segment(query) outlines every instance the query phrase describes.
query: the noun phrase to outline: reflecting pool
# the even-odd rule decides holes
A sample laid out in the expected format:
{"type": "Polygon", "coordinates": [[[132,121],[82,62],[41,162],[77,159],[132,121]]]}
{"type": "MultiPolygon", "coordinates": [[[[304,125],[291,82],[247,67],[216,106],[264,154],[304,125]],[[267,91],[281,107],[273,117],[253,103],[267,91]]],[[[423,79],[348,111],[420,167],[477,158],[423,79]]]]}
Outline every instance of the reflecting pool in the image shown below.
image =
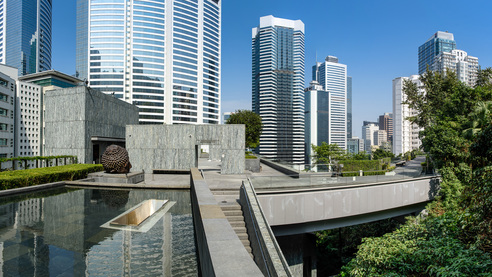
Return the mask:
{"type": "Polygon", "coordinates": [[[58,189],[10,197],[0,198],[0,276],[181,276],[197,276],[198,272],[190,198],[190,192],[186,190],[124,190],[102,189],[59,188],[58,189]],[[109,224],[112,220],[148,199],[169,200],[160,210],[140,224],[140,228],[116,226],[109,224]]]}

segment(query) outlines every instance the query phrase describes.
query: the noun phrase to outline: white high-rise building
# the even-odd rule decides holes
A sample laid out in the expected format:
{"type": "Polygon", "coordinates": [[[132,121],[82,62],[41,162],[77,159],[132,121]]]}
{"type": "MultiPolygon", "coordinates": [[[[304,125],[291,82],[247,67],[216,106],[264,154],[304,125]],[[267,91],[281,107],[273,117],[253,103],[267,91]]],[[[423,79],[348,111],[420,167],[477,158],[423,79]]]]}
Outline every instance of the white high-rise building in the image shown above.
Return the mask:
{"type": "Polygon", "coordinates": [[[408,104],[402,104],[406,99],[405,93],[403,92],[404,80],[409,80],[417,84],[418,88],[422,90],[422,85],[419,79],[419,75],[413,75],[409,77],[399,77],[393,80],[393,120],[393,154],[397,155],[405,153],[419,148],[421,144],[421,140],[419,139],[418,135],[421,130],[416,124],[412,124],[407,118],[416,115],[416,111],[408,107],[408,104]]]}
{"type": "Polygon", "coordinates": [[[15,127],[15,108],[16,86],[15,78],[17,75],[17,69],[6,65],[0,65],[0,136],[0,158],[10,158],[14,157],[14,145],[15,141],[14,137],[15,127]]]}
{"type": "Polygon", "coordinates": [[[362,128],[362,138],[364,141],[364,150],[368,153],[372,153],[371,146],[375,146],[374,137],[374,133],[378,131],[379,131],[379,127],[377,124],[371,123],[367,123],[369,124],[365,124],[362,128]]]}
{"type": "Polygon", "coordinates": [[[260,17],[260,23],[258,27],[252,29],[252,110],[261,116],[263,125],[262,133],[260,139],[259,153],[269,158],[295,164],[304,164],[304,77],[305,73],[304,68],[305,55],[304,50],[304,23],[300,20],[288,20],[271,16],[260,17]]]}
{"type": "Polygon", "coordinates": [[[477,79],[479,67],[478,61],[478,57],[469,56],[466,51],[456,49],[449,52],[443,52],[436,56],[434,63],[432,66],[432,70],[437,71],[444,72],[448,69],[456,73],[459,80],[471,86],[475,86],[477,79]]]}
{"type": "MultiPolygon", "coordinates": [[[[327,123],[324,127],[319,126],[321,133],[324,128],[328,130],[329,144],[336,144],[345,150],[347,147],[347,81],[347,65],[339,63],[338,58],[333,56],[327,56],[324,62],[322,63],[317,62],[313,69],[315,80],[327,94],[327,98],[328,104],[326,112],[328,112],[327,117],[327,123]]],[[[350,77],[350,83],[352,80],[350,77]]]]}
{"type": "Polygon", "coordinates": [[[88,81],[90,86],[140,107],[140,123],[145,124],[200,124],[204,123],[215,124],[220,123],[221,65],[221,0],[141,0],[137,1],[111,0],[97,1],[77,0],[77,77],[88,81]]]}
{"type": "Polygon", "coordinates": [[[373,141],[375,146],[381,146],[388,141],[387,138],[387,134],[386,130],[378,130],[376,131],[375,131],[373,135],[374,135],[373,141]]]}

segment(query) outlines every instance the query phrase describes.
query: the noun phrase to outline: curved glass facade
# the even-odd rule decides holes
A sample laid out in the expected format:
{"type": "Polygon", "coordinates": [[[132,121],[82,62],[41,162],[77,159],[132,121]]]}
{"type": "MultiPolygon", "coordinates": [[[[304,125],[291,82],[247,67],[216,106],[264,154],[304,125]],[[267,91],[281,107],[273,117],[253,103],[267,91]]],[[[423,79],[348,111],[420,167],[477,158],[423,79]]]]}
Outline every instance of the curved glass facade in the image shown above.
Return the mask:
{"type": "Polygon", "coordinates": [[[19,75],[24,75],[34,73],[51,69],[52,9],[52,0],[0,0],[0,63],[15,67],[19,69],[19,75]]]}
{"type": "Polygon", "coordinates": [[[164,123],[219,123],[220,92],[220,2],[204,0],[78,0],[77,5],[78,25],[86,27],[78,29],[77,54],[77,72],[80,78],[87,78],[92,87],[139,106],[140,110],[140,120],[141,124],[164,123]],[[209,107],[215,108],[211,113],[209,107]]]}

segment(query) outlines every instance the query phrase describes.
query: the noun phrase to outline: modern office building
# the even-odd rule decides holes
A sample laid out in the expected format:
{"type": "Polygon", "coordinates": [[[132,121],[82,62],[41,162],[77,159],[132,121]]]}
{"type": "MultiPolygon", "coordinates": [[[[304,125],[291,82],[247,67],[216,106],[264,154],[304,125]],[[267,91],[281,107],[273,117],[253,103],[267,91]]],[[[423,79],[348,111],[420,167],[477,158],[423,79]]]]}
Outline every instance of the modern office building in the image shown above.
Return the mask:
{"type": "MultiPolygon", "coordinates": [[[[316,73],[317,81],[323,90],[327,92],[329,97],[329,121],[328,123],[331,143],[335,143],[344,149],[346,149],[346,145],[348,132],[347,131],[348,125],[347,118],[348,114],[347,103],[348,96],[347,95],[349,77],[347,77],[347,65],[339,63],[338,58],[333,56],[327,56],[324,62],[322,63],[317,62],[313,69],[316,73]]],[[[351,84],[351,76],[350,78],[350,86],[351,84]]]]}
{"type": "Polygon", "coordinates": [[[0,63],[8,65],[17,68],[19,76],[51,69],[51,52],[52,30],[52,0],[0,0],[0,63]]]}
{"type": "Polygon", "coordinates": [[[393,131],[393,114],[391,113],[385,113],[384,115],[380,115],[379,118],[379,129],[381,130],[385,130],[387,134],[387,136],[386,141],[390,142],[392,141],[393,131]]]}
{"type": "Polygon", "coordinates": [[[375,145],[374,138],[374,133],[378,131],[380,129],[379,128],[378,124],[372,123],[368,123],[363,125],[362,130],[362,138],[364,141],[364,150],[368,153],[372,153],[372,148],[370,147],[375,145]]]}
{"type": "Polygon", "coordinates": [[[357,137],[347,138],[347,152],[349,153],[356,154],[364,152],[364,140],[360,138],[357,137]]]}
{"type": "Polygon", "coordinates": [[[433,63],[438,55],[444,52],[450,52],[456,48],[456,43],[454,40],[454,35],[451,33],[439,31],[434,34],[423,44],[418,48],[418,73],[423,74],[426,70],[428,65],[430,70],[432,70],[433,63]]]}
{"type": "Polygon", "coordinates": [[[285,161],[291,163],[300,164],[304,163],[304,76],[305,72],[304,65],[305,60],[304,45],[304,23],[300,20],[289,20],[270,16],[260,17],[260,23],[258,27],[252,29],[252,110],[261,116],[263,127],[258,150],[260,154],[272,159],[285,161]]]}
{"type": "Polygon", "coordinates": [[[221,31],[221,0],[144,0],[134,1],[112,0],[97,1],[77,0],[77,26],[76,73],[78,78],[88,80],[89,86],[139,106],[140,124],[216,124],[220,123],[221,31]]]}
{"type": "Polygon", "coordinates": [[[393,96],[393,114],[394,118],[393,125],[394,123],[393,142],[393,154],[397,155],[405,153],[414,149],[418,149],[421,145],[421,141],[418,136],[421,129],[416,125],[411,123],[407,118],[416,115],[416,111],[408,107],[408,104],[401,104],[406,100],[406,96],[403,90],[404,80],[409,80],[415,83],[421,89],[423,89],[418,75],[413,75],[409,77],[399,77],[394,79],[392,88],[393,96]]]}
{"type": "Polygon", "coordinates": [[[465,83],[470,86],[475,86],[477,80],[479,67],[478,59],[477,57],[469,56],[466,51],[456,49],[449,52],[443,52],[436,56],[435,61],[432,67],[432,70],[441,72],[445,73],[447,68],[448,69],[456,73],[457,76],[460,81],[465,83]]]}
{"type": "Polygon", "coordinates": [[[15,68],[4,65],[0,65],[0,158],[9,158],[14,157],[14,147],[15,139],[14,135],[15,127],[15,104],[16,84],[15,79],[10,76],[16,74],[17,76],[17,69],[15,68]]]}
{"type": "Polygon", "coordinates": [[[347,139],[352,138],[353,133],[352,130],[352,78],[353,77],[349,76],[347,78],[347,118],[346,116],[347,124],[347,139]]]}

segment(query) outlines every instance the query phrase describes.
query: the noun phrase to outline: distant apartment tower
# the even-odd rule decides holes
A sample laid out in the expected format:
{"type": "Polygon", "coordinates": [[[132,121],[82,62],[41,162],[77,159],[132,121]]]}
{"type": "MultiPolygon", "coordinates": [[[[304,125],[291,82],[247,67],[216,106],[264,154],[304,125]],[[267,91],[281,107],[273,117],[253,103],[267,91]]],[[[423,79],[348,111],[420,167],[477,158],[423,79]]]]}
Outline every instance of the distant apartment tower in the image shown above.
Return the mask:
{"type": "Polygon", "coordinates": [[[433,70],[432,67],[437,56],[444,52],[450,52],[456,48],[456,43],[454,40],[454,35],[451,33],[439,31],[434,34],[423,44],[418,48],[418,73],[423,74],[426,70],[428,65],[430,70],[433,70]]]}
{"type": "Polygon", "coordinates": [[[378,131],[379,127],[377,123],[369,122],[364,122],[364,124],[362,128],[362,138],[364,141],[364,149],[366,153],[370,153],[372,152],[371,147],[375,145],[374,138],[374,133],[378,131]]]}
{"type": "Polygon", "coordinates": [[[453,50],[450,52],[442,52],[437,56],[431,70],[442,72],[444,72],[448,69],[456,73],[457,77],[460,81],[465,83],[470,86],[475,86],[477,79],[479,67],[478,58],[470,56],[465,51],[461,50],[453,50]]]}
{"type": "Polygon", "coordinates": [[[17,69],[15,68],[4,65],[0,65],[0,158],[9,158],[14,157],[15,129],[15,104],[16,84],[15,79],[10,76],[13,75],[17,76],[17,69]]]}
{"type": "Polygon", "coordinates": [[[252,29],[252,110],[261,116],[263,125],[262,133],[260,137],[260,145],[258,149],[260,154],[272,159],[298,164],[304,163],[304,101],[303,97],[304,85],[304,62],[305,58],[304,49],[304,23],[300,20],[289,20],[270,16],[260,17],[260,23],[258,27],[252,29]]]}
{"type": "Polygon", "coordinates": [[[387,142],[387,134],[386,130],[382,130],[380,129],[376,131],[374,131],[373,136],[374,136],[373,141],[374,145],[378,146],[382,146],[383,144],[387,142]]]}
{"type": "MultiPolygon", "coordinates": [[[[338,58],[333,56],[327,56],[324,63],[317,62],[312,71],[317,73],[312,75],[318,79],[315,79],[319,84],[323,90],[327,92],[329,96],[329,109],[328,124],[331,143],[335,143],[344,149],[346,149],[347,137],[347,130],[348,126],[347,119],[348,112],[347,107],[347,94],[349,78],[347,76],[347,65],[339,63],[338,58]]],[[[350,76],[350,85],[352,80],[350,76]]]]}
{"type": "Polygon", "coordinates": [[[216,124],[220,123],[221,68],[221,0],[144,0],[134,1],[112,0],[97,1],[77,0],[76,76],[81,79],[87,79],[90,86],[106,93],[138,106],[141,124],[216,124]]]}
{"type": "Polygon", "coordinates": [[[362,153],[364,150],[364,140],[360,138],[357,137],[347,138],[347,152],[350,153],[355,154],[362,153]]]}
{"type": "Polygon", "coordinates": [[[415,83],[422,90],[422,85],[419,79],[419,75],[413,75],[409,77],[399,77],[393,80],[392,90],[393,92],[393,113],[394,119],[393,146],[393,154],[397,155],[405,153],[414,149],[419,149],[421,142],[418,136],[421,129],[416,125],[411,123],[407,118],[416,115],[416,111],[408,107],[408,104],[402,104],[402,102],[406,101],[406,94],[403,92],[404,80],[409,80],[415,83]]]}
{"type": "Polygon", "coordinates": [[[347,78],[347,139],[352,138],[353,133],[352,130],[352,78],[353,77],[349,76],[347,78]]]}
{"type": "Polygon", "coordinates": [[[379,129],[381,130],[385,130],[387,134],[387,136],[386,140],[390,142],[392,141],[393,131],[393,114],[391,113],[385,113],[384,115],[380,115],[379,118],[379,129]]]}
{"type": "Polygon", "coordinates": [[[17,68],[19,76],[51,69],[52,13],[52,0],[0,0],[0,32],[0,63],[8,65],[17,68]]]}

